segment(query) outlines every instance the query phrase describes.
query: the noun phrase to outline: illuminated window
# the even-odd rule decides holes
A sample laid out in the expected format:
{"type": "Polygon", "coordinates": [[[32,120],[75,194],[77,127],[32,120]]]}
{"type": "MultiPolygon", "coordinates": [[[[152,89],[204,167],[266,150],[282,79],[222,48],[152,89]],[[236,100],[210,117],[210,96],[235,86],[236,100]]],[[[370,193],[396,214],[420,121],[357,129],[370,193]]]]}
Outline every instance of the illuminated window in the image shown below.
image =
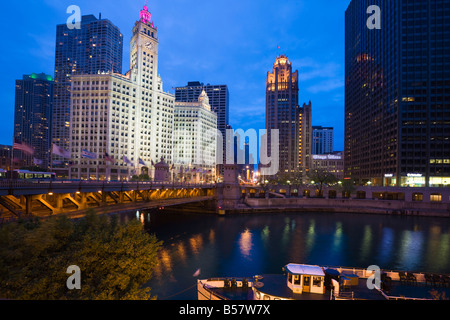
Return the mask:
{"type": "Polygon", "coordinates": [[[430,199],[431,202],[442,202],[442,195],[440,194],[431,194],[430,199]]]}

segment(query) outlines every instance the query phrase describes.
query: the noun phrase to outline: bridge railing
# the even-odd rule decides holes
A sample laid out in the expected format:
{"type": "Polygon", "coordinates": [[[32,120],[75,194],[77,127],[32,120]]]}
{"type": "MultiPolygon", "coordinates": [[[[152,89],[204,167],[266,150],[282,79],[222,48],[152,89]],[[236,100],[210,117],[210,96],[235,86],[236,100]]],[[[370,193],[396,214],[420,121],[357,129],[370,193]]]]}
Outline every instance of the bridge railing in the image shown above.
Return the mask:
{"type": "Polygon", "coordinates": [[[38,188],[76,187],[83,188],[81,187],[115,188],[119,188],[123,187],[127,188],[131,187],[144,189],[148,188],[152,189],[157,188],[165,188],[180,189],[184,188],[188,189],[197,188],[197,189],[214,188],[216,184],[201,183],[197,184],[191,183],[157,182],[133,182],[89,181],[75,181],[57,180],[53,181],[47,180],[0,180],[0,189],[38,188]]]}

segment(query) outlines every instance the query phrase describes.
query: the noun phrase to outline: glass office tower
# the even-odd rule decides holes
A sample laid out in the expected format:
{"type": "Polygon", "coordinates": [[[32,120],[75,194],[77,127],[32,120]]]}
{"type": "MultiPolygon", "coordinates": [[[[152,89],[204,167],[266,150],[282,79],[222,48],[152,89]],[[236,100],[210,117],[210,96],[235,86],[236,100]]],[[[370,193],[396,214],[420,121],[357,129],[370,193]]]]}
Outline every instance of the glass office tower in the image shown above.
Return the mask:
{"type": "Polygon", "coordinates": [[[52,109],[52,100],[54,87],[54,83],[53,79],[50,75],[34,73],[30,75],[24,75],[22,80],[16,80],[15,93],[15,108],[14,131],[14,138],[15,142],[22,145],[26,145],[34,149],[34,154],[24,152],[20,150],[14,150],[14,157],[16,161],[13,168],[18,169],[22,167],[38,167],[44,169],[49,169],[50,153],[52,109]]]}
{"type": "MultiPolygon", "coordinates": [[[[70,135],[70,98],[71,76],[82,74],[94,74],[110,72],[121,74],[122,70],[123,46],[123,36],[118,28],[107,19],[98,19],[92,15],[82,16],[81,26],[80,29],[68,29],[66,24],[57,25],[56,44],[55,67],[55,80],[54,109],[52,132],[52,137],[53,143],[67,150],[71,147],[69,139],[70,135]]],[[[63,159],[57,156],[53,156],[55,162],[54,169],[64,169],[68,172],[67,165],[65,162],[69,159],[63,159]]],[[[64,170],[61,170],[63,175],[65,175],[64,170]]]]}
{"type": "Polygon", "coordinates": [[[412,1],[402,0],[382,1],[352,0],[346,12],[346,136],[345,149],[346,177],[355,179],[360,184],[370,183],[374,185],[395,186],[450,186],[450,0],[422,0],[412,1]],[[370,5],[377,5],[381,10],[381,29],[370,29],[366,21],[373,15],[367,11],[370,5]]]}

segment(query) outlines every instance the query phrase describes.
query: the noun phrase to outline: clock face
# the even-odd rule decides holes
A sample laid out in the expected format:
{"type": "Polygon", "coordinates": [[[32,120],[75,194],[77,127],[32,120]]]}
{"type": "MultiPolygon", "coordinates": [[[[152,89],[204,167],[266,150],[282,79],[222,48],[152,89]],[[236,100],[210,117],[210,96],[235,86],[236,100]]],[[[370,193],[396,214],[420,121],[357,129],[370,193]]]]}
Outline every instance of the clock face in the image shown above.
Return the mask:
{"type": "Polygon", "coordinates": [[[153,48],[153,44],[150,42],[148,42],[145,44],[146,48],[151,49],[153,48]]]}

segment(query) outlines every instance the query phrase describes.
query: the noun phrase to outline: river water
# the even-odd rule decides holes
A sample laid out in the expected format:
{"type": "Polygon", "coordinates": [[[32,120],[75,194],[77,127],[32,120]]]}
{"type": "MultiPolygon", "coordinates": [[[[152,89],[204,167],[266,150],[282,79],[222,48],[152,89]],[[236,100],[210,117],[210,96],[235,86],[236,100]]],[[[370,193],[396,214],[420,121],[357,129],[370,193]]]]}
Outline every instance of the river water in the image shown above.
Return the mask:
{"type": "Polygon", "coordinates": [[[149,233],[155,234],[164,244],[160,257],[160,262],[148,286],[152,287],[152,295],[156,295],[160,300],[197,300],[196,280],[214,277],[252,277],[258,274],[282,274],[282,267],[289,263],[366,268],[372,265],[377,265],[386,270],[398,270],[443,273],[450,274],[450,219],[356,214],[318,213],[285,213],[222,216],[162,211],[159,212],[139,212],[122,215],[122,220],[139,219],[149,233]]]}

